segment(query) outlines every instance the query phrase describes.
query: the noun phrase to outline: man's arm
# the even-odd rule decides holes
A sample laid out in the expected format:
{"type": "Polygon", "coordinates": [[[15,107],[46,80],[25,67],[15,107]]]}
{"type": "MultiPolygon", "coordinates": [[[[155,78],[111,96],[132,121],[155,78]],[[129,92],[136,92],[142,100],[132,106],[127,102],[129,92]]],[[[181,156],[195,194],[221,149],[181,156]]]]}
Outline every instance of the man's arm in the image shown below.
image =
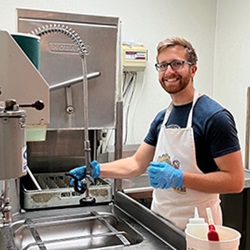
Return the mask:
{"type": "Polygon", "coordinates": [[[145,172],[150,163],[153,159],[154,154],[155,150],[155,147],[145,143],[142,143],[133,156],[126,158],[117,160],[112,162],[100,164],[100,177],[103,178],[129,178],[137,176],[145,172]]]}
{"type": "Polygon", "coordinates": [[[184,176],[183,181],[183,186],[192,189],[199,191],[211,193],[234,193],[241,192],[244,186],[244,171],[243,167],[241,151],[237,151],[214,159],[220,171],[204,174],[196,174],[185,172],[183,172],[184,176]]]}

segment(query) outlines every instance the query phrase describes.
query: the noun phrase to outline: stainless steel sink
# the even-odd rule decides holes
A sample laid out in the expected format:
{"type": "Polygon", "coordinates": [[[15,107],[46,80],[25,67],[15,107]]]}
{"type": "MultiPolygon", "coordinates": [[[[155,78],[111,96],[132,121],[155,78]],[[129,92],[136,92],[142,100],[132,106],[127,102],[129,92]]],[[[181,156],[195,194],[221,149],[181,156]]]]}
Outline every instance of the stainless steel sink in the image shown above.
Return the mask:
{"type": "Polygon", "coordinates": [[[137,250],[141,249],[146,250],[157,250],[186,249],[185,234],[180,230],[164,219],[158,216],[149,209],[123,193],[118,191],[115,197],[114,203],[93,206],[75,207],[69,207],[54,209],[43,209],[39,210],[23,211],[14,215],[12,224],[0,225],[0,250],[77,250],[92,249],[105,250],[109,249],[120,250],[127,249],[132,250],[137,250]]]}
{"type": "Polygon", "coordinates": [[[105,213],[93,211],[92,212],[63,216],[55,216],[40,218],[21,220],[14,222],[11,226],[11,230],[16,248],[22,250],[60,250],[93,249],[105,247],[119,246],[128,246],[137,244],[143,241],[143,237],[129,225],[114,214],[105,212],[105,213]]]}

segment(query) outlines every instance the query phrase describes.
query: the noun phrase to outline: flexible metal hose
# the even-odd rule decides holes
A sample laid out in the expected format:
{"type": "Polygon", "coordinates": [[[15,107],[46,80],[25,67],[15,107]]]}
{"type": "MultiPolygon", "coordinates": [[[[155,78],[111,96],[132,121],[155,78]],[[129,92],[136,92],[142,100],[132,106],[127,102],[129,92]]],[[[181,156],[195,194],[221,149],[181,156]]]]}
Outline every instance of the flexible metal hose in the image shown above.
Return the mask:
{"type": "MultiPolygon", "coordinates": [[[[39,27],[30,32],[33,34],[39,36],[47,35],[53,33],[57,33],[65,35],[69,37],[77,46],[79,55],[80,55],[82,64],[83,78],[83,107],[84,129],[84,139],[85,137],[84,144],[85,160],[86,170],[87,190],[88,192],[88,189],[89,185],[94,183],[94,181],[92,177],[92,173],[90,164],[91,160],[91,153],[89,137],[88,132],[88,93],[87,70],[87,66],[86,59],[85,55],[87,54],[87,50],[86,47],[78,34],[71,28],[67,26],[58,24],[49,24],[51,25],[47,25],[40,27],[39,27]]],[[[88,193],[87,196],[88,198],[88,193]]]]}
{"type": "Polygon", "coordinates": [[[39,27],[31,31],[31,33],[37,36],[41,36],[46,35],[52,33],[56,33],[63,34],[69,37],[77,46],[78,52],[81,57],[83,57],[86,55],[87,51],[86,47],[78,34],[71,28],[67,26],[58,24],[49,24],[51,25],[47,25],[39,27]]]}

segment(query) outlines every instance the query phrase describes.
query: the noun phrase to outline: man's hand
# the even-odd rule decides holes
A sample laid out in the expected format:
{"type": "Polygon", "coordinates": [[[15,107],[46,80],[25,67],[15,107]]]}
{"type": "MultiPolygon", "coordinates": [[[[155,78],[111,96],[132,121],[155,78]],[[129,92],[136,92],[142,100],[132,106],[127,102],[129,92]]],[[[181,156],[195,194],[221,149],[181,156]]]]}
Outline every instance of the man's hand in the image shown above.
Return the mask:
{"type": "MultiPolygon", "coordinates": [[[[75,176],[80,181],[86,177],[86,166],[83,166],[75,168],[69,171],[70,174],[75,176]]],[[[90,164],[92,172],[92,177],[95,179],[99,177],[100,173],[100,164],[95,160],[90,163],[90,164]]],[[[71,178],[70,185],[72,185],[74,184],[74,180],[72,179],[71,178]]],[[[80,183],[79,184],[80,186],[80,183]]]]}
{"type": "Polygon", "coordinates": [[[153,188],[158,188],[167,189],[171,187],[173,187],[182,188],[183,182],[183,174],[182,170],[176,169],[169,164],[164,162],[151,162],[149,167],[147,168],[149,176],[151,186],[155,187],[153,188]]]}

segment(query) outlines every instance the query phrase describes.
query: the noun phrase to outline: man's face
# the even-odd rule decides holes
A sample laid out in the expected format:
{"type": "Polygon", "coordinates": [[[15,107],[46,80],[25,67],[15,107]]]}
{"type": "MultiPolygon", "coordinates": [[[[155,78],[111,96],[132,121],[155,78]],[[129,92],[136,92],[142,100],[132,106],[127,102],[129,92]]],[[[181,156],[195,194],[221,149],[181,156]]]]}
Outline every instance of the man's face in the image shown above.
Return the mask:
{"type": "MultiPolygon", "coordinates": [[[[192,80],[194,76],[197,69],[197,65],[192,65],[184,64],[182,69],[177,70],[173,70],[170,65],[169,65],[165,71],[163,71],[159,72],[159,81],[162,87],[170,94],[175,94],[181,91],[187,87],[188,85],[192,85],[192,80]]],[[[159,55],[158,56],[158,63],[169,63],[176,60],[185,61],[187,61],[185,48],[181,46],[177,45],[178,46],[172,46],[168,47],[161,51],[159,55]]]]}

